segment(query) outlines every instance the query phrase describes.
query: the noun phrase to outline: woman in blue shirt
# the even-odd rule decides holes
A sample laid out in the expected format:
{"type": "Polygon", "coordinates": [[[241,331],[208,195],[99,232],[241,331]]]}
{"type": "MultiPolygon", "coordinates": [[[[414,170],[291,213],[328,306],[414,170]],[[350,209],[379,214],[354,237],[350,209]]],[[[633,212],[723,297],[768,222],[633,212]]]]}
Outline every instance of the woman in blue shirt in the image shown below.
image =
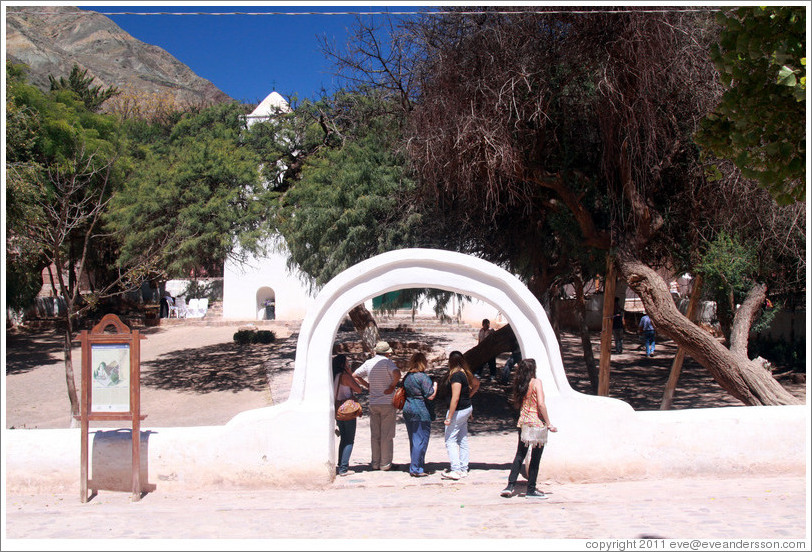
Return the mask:
{"type": "Polygon", "coordinates": [[[426,402],[432,400],[436,393],[437,386],[425,372],[428,363],[426,357],[423,353],[418,352],[413,354],[409,362],[409,370],[402,380],[406,394],[406,401],[403,408],[403,416],[409,437],[411,461],[409,469],[411,477],[422,477],[429,475],[424,471],[425,457],[430,435],[430,425],[433,418],[433,407],[431,412],[426,402]]]}

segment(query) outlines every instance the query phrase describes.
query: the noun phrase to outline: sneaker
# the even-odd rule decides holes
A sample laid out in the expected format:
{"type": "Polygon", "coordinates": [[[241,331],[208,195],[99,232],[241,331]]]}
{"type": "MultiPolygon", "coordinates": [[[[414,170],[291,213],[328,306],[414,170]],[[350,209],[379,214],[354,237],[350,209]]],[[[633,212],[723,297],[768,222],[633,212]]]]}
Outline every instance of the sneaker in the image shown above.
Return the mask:
{"type": "Polygon", "coordinates": [[[461,478],[465,478],[468,477],[469,473],[468,470],[464,470],[459,472],[461,478]]]}
{"type": "Polygon", "coordinates": [[[547,497],[543,492],[533,489],[532,490],[528,490],[525,495],[525,498],[527,498],[546,499],[547,497]]]}
{"type": "Polygon", "coordinates": [[[455,480],[459,480],[463,476],[461,476],[460,472],[454,471],[447,471],[449,472],[444,472],[441,477],[445,479],[455,480]]]}
{"type": "Polygon", "coordinates": [[[340,472],[339,471],[338,476],[346,476],[351,475],[357,473],[353,470],[346,470],[348,471],[340,472]]]}
{"type": "Polygon", "coordinates": [[[382,465],[380,468],[381,471],[388,471],[392,469],[393,469],[393,465],[390,463],[391,464],[382,465]]]}
{"type": "Polygon", "coordinates": [[[410,476],[413,477],[424,477],[428,476],[428,474],[424,472],[415,473],[411,473],[410,471],[410,476]]]}
{"type": "Polygon", "coordinates": [[[510,498],[514,493],[514,484],[508,484],[505,489],[502,490],[500,494],[501,497],[510,498]]]}

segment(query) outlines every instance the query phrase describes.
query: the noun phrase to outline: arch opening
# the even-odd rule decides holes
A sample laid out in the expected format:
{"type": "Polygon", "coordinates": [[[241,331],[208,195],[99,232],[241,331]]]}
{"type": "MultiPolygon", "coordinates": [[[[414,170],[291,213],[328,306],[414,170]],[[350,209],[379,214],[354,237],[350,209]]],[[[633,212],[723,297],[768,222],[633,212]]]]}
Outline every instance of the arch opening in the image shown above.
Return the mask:
{"type": "Polygon", "coordinates": [[[275,314],[276,300],[275,292],[271,287],[263,286],[258,289],[256,293],[256,320],[274,320],[276,316],[275,314]]]}

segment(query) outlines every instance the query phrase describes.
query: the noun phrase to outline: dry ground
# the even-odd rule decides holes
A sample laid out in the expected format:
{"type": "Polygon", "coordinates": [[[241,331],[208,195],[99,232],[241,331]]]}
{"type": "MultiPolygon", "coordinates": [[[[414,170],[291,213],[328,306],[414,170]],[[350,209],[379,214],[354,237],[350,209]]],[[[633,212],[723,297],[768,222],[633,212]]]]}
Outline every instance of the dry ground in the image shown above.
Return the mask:
{"type": "MultiPolygon", "coordinates": [[[[144,427],[222,425],[241,411],[280,403],[287,398],[293,371],[297,332],[283,323],[271,327],[278,337],[272,345],[236,345],[232,337],[240,326],[206,326],[186,324],[148,328],[142,331],[147,338],[141,344],[142,358],[141,412],[147,414],[144,427]]],[[[70,425],[61,336],[54,331],[21,332],[10,331],[6,333],[5,428],[62,428],[70,425]]],[[[658,410],[676,348],[670,341],[658,341],[655,357],[646,359],[634,334],[626,337],[626,352],[612,357],[610,395],[628,402],[637,410],[658,410]]],[[[455,348],[464,351],[476,344],[476,330],[418,333],[407,329],[382,331],[383,338],[400,345],[398,362],[403,365],[407,354],[418,343],[428,350],[434,376],[440,374],[446,354],[455,348]]],[[[690,359],[686,359],[672,405],[676,409],[742,405],[714,382],[706,370],[690,359]]],[[[476,428],[480,431],[509,431],[515,423],[505,401],[507,386],[493,382],[485,383],[476,401],[476,428]]],[[[565,333],[562,337],[562,357],[572,388],[586,393],[589,386],[578,337],[565,333]]],[[[805,385],[778,378],[792,393],[805,401],[805,385]]],[[[342,325],[335,342],[357,343],[357,335],[342,325]]],[[[81,355],[77,345],[73,354],[78,379],[81,355]]],[[[595,333],[592,344],[597,353],[599,338],[595,333]]],[[[497,362],[500,368],[508,356],[503,354],[497,362]]]]}

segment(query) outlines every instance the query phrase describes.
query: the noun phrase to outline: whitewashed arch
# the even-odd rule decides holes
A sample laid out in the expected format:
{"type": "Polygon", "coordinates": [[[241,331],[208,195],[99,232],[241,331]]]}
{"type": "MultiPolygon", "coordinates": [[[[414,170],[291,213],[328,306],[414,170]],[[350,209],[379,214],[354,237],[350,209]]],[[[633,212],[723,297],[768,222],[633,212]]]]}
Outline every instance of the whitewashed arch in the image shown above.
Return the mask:
{"type": "Polygon", "coordinates": [[[434,288],[469,295],[498,307],[511,325],[525,358],[535,358],[538,374],[544,386],[548,409],[558,425],[571,428],[569,433],[577,445],[594,442],[594,431],[606,433],[612,417],[607,412],[622,416],[633,412],[630,406],[618,400],[584,395],[573,390],[567,380],[556,339],[542,306],[522,282],[505,270],[484,260],[465,254],[435,249],[402,249],[381,254],[348,268],[330,281],[320,292],[306,314],[298,336],[292,385],[287,401],[277,406],[242,412],[226,425],[226,437],[221,444],[244,467],[251,457],[257,468],[267,461],[287,471],[288,477],[317,478],[332,478],[336,457],[334,410],[331,364],[333,343],[339,326],[349,310],[368,299],[387,292],[416,287],[434,288]],[[249,430],[253,438],[250,444],[240,439],[249,430]]]}
{"type": "Polygon", "coordinates": [[[509,322],[520,344],[524,358],[535,358],[539,374],[548,396],[575,394],[567,380],[556,339],[542,306],[522,282],[505,270],[487,261],[461,253],[430,249],[402,249],[381,254],[349,268],[330,281],[320,292],[304,320],[299,334],[290,401],[324,401],[331,393],[331,373],[329,369],[333,342],[339,325],[349,310],[368,299],[386,292],[418,287],[434,288],[469,295],[497,306],[509,322]]]}

